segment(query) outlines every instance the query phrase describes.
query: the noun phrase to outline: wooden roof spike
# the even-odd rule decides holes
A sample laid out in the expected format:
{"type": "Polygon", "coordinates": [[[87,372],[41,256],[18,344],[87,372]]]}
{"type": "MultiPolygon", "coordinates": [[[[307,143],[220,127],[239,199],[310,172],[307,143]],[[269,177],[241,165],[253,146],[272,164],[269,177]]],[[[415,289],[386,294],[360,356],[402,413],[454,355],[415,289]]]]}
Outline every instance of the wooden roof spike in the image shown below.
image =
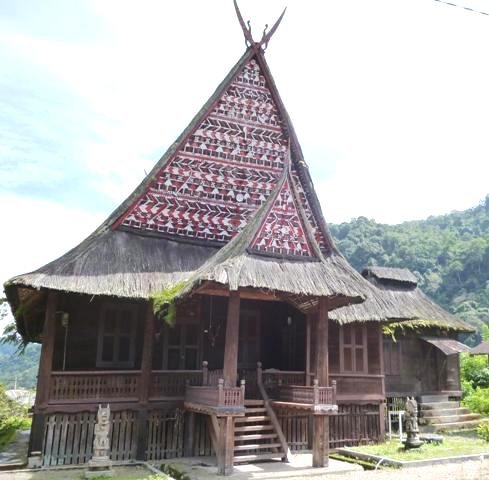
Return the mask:
{"type": "Polygon", "coordinates": [[[238,6],[237,0],[233,0],[234,5],[238,20],[243,31],[245,38],[245,42],[247,46],[252,46],[255,48],[263,47],[263,51],[266,49],[271,38],[277,29],[282,20],[286,10],[285,8],[271,29],[267,33],[268,25],[266,23],[261,40],[259,42],[255,42],[252,35],[251,30],[250,21],[247,22],[247,27],[244,21],[238,6]]]}

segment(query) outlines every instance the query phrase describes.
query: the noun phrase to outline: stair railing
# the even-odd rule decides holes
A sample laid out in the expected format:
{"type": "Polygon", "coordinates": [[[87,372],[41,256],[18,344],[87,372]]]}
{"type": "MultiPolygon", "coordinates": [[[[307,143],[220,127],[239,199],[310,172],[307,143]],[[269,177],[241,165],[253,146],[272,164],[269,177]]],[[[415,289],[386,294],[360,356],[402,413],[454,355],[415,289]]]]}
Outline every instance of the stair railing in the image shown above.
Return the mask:
{"type": "Polygon", "coordinates": [[[273,426],[277,434],[284,453],[283,461],[290,462],[292,456],[288,444],[284,435],[277,417],[271,405],[270,400],[264,387],[262,379],[262,363],[258,361],[257,366],[257,383],[258,389],[263,399],[265,408],[273,426]]]}

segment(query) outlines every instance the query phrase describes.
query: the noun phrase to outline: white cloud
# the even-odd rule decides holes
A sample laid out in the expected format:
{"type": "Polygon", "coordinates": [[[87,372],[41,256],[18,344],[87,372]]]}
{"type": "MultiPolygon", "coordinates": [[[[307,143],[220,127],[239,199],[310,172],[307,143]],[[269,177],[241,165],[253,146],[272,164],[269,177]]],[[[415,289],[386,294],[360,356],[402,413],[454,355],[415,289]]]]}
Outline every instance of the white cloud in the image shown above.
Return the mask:
{"type": "MultiPolygon", "coordinates": [[[[245,19],[251,18],[255,37],[260,36],[264,24],[273,22],[287,2],[289,9],[266,54],[282,96],[296,127],[328,221],[342,221],[361,214],[390,223],[470,207],[487,194],[489,144],[487,140],[489,103],[489,71],[486,60],[489,39],[489,18],[435,2],[412,0],[408,2],[343,0],[297,2],[244,0],[240,2],[245,19]]],[[[55,79],[83,103],[82,135],[67,130],[62,157],[79,161],[91,180],[83,187],[109,197],[115,205],[131,191],[183,129],[242,53],[244,44],[230,1],[184,1],[178,2],[106,0],[86,3],[84,36],[66,35],[71,20],[62,16],[55,25],[39,10],[38,25],[49,24],[49,32],[42,35],[20,17],[3,28],[0,38],[34,72],[41,70],[55,79]]],[[[461,3],[483,9],[484,2],[467,0],[461,3]]],[[[23,82],[28,82],[28,67],[24,67],[23,82]]],[[[42,235],[51,238],[54,231],[46,229],[42,235]]],[[[85,199],[81,196],[79,202],[81,215],[85,199]]],[[[43,129],[52,128],[49,120],[43,129]]]]}

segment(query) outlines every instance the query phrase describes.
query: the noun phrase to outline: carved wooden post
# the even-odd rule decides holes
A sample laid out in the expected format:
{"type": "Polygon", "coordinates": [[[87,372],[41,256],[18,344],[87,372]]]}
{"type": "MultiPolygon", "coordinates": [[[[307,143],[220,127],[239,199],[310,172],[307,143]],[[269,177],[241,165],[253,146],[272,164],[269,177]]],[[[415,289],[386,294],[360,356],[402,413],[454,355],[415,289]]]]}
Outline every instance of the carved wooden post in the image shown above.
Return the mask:
{"type": "Polygon", "coordinates": [[[207,386],[209,381],[208,376],[208,363],[207,361],[203,361],[202,366],[202,384],[203,386],[207,386]]]}
{"type": "Polygon", "coordinates": [[[245,379],[241,379],[240,385],[241,391],[241,399],[240,404],[243,405],[244,405],[245,393],[245,379]]]}
{"type": "Polygon", "coordinates": [[[28,450],[30,455],[31,452],[41,452],[44,433],[45,415],[44,411],[48,404],[51,387],[51,377],[53,360],[56,323],[56,312],[58,301],[58,292],[54,291],[48,291],[42,337],[42,343],[39,368],[37,383],[36,395],[30,440],[28,450]]]}
{"type": "Polygon", "coordinates": [[[218,382],[218,405],[224,405],[224,381],[223,379],[219,379],[218,382]]]}
{"type": "Polygon", "coordinates": [[[306,357],[305,374],[306,372],[305,385],[310,387],[311,381],[310,371],[311,369],[311,318],[309,314],[306,318],[306,357]]]}
{"type": "MultiPolygon", "coordinates": [[[[383,341],[383,337],[382,326],[380,325],[378,326],[379,334],[379,356],[380,372],[382,376],[381,381],[381,388],[383,397],[385,398],[385,371],[384,358],[383,341]]],[[[384,441],[385,437],[385,400],[379,404],[379,427],[380,441],[384,441]]]]}
{"type": "Polygon", "coordinates": [[[318,380],[316,379],[314,379],[313,388],[313,401],[314,405],[318,405],[319,403],[319,391],[318,380]]]}
{"type": "Polygon", "coordinates": [[[152,362],[153,354],[154,332],[154,317],[152,303],[148,302],[146,309],[143,339],[143,346],[141,362],[141,369],[139,389],[140,394],[139,399],[139,409],[137,418],[138,428],[136,458],[138,460],[146,460],[146,454],[148,435],[148,406],[151,383],[152,362]]]}
{"type": "Polygon", "coordinates": [[[239,337],[240,303],[240,296],[239,291],[230,291],[228,306],[226,332],[225,339],[224,362],[223,374],[224,380],[224,385],[227,387],[235,387],[237,382],[237,367],[238,353],[239,337]]]}
{"type": "MultiPolygon", "coordinates": [[[[316,374],[315,385],[322,386],[328,386],[328,378],[329,374],[328,369],[328,300],[325,296],[318,299],[318,311],[316,331],[316,354],[315,358],[316,374]]],[[[313,415],[313,437],[312,441],[313,459],[313,467],[323,467],[328,464],[327,457],[329,445],[329,424],[327,416],[323,415],[313,415]]]]}
{"type": "Polygon", "coordinates": [[[319,382],[319,386],[328,386],[328,376],[329,372],[328,365],[328,300],[325,296],[318,299],[318,310],[316,334],[316,356],[315,360],[316,372],[316,378],[319,382]]]}
{"type": "Polygon", "coordinates": [[[261,362],[257,362],[257,382],[258,384],[262,384],[263,377],[262,376],[263,371],[262,368],[262,364],[261,362]]]}
{"type": "Polygon", "coordinates": [[[331,402],[333,404],[337,403],[336,402],[337,386],[337,382],[336,380],[332,380],[331,383],[331,385],[333,389],[333,396],[331,402]]]}
{"type": "Polygon", "coordinates": [[[230,475],[233,471],[234,441],[234,418],[230,416],[218,418],[219,426],[219,439],[218,443],[220,452],[218,456],[218,475],[230,475]]]}

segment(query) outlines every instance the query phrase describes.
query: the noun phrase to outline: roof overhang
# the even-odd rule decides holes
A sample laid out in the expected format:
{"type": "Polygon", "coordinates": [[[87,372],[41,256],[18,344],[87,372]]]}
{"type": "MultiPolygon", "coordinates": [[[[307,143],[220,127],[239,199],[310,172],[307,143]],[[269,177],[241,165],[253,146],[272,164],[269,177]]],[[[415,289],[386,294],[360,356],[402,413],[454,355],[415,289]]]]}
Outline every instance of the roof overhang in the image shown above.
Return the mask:
{"type": "Polygon", "coordinates": [[[437,348],[441,351],[446,355],[453,355],[469,351],[470,347],[456,340],[447,338],[443,338],[427,337],[423,336],[421,339],[437,348]]]}

